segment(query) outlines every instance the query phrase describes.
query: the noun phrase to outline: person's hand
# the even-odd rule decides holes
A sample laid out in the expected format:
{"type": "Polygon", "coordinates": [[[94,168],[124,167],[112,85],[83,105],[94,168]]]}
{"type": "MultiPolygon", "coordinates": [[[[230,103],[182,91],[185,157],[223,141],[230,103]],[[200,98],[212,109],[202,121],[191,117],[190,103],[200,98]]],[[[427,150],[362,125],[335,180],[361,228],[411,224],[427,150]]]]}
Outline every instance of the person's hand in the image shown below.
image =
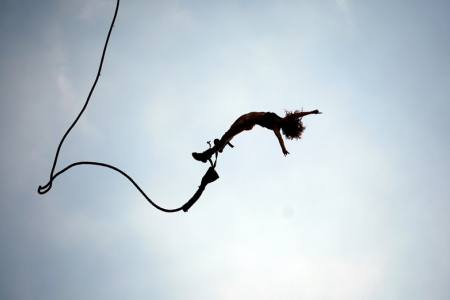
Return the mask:
{"type": "Polygon", "coordinates": [[[311,112],[314,114],[320,114],[323,112],[321,112],[317,109],[311,112]]]}
{"type": "Polygon", "coordinates": [[[290,153],[285,149],[283,149],[283,153],[285,157],[287,155],[290,153]]]}

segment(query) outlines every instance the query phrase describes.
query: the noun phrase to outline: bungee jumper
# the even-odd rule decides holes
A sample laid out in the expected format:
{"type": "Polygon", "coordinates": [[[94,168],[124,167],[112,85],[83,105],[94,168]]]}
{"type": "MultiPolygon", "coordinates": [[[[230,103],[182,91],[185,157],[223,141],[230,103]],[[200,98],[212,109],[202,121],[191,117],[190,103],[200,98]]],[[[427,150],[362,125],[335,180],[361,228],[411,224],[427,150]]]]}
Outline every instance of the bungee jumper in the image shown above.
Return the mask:
{"type": "Polygon", "coordinates": [[[225,133],[220,140],[215,138],[214,142],[214,146],[201,153],[193,152],[192,155],[194,159],[205,163],[209,160],[213,154],[221,153],[226,146],[234,147],[231,143],[231,141],[235,136],[244,131],[251,130],[256,125],[266,128],[273,131],[277,138],[283,153],[285,156],[289,153],[286,148],[280,130],[287,139],[300,139],[305,128],[302,122],[302,118],[307,115],[314,114],[322,114],[318,109],[311,111],[286,111],[285,116],[281,117],[272,112],[251,112],[243,115],[238,118],[225,133]]]}

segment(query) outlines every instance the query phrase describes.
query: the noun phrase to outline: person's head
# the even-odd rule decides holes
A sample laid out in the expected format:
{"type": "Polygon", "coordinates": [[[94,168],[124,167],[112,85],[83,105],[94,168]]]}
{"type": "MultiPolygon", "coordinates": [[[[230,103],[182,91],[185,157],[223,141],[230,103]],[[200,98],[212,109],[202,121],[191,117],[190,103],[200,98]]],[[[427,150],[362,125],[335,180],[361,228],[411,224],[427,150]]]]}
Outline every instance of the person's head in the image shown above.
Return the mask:
{"type": "Polygon", "coordinates": [[[289,139],[300,139],[305,128],[302,122],[302,118],[298,116],[299,111],[297,110],[293,112],[291,111],[286,111],[285,117],[282,120],[281,125],[282,133],[289,139]]]}

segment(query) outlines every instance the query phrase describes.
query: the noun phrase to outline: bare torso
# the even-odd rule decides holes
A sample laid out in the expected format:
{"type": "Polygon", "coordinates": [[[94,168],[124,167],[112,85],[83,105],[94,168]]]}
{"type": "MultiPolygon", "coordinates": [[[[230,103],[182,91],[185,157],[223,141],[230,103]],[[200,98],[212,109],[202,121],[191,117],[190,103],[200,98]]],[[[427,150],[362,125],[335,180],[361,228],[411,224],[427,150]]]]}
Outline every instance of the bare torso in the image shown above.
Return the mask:
{"type": "Polygon", "coordinates": [[[245,130],[251,130],[255,125],[259,125],[265,128],[272,130],[280,127],[280,121],[283,119],[274,113],[270,112],[251,112],[240,116],[231,126],[229,131],[238,132],[245,130]]]}

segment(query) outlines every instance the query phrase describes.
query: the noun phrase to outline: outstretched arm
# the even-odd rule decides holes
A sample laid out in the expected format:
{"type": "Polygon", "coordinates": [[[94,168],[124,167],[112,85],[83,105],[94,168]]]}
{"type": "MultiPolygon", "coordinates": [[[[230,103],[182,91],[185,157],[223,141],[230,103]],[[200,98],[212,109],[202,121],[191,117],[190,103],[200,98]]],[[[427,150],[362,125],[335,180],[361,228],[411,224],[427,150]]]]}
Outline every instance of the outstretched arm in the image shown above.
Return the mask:
{"type": "Polygon", "coordinates": [[[283,153],[285,156],[290,153],[286,149],[284,142],[284,141],[280,133],[280,129],[278,128],[277,128],[273,130],[278,140],[283,153]]]}
{"type": "Polygon", "coordinates": [[[321,112],[320,111],[316,109],[316,110],[311,111],[307,112],[299,112],[295,113],[295,115],[301,118],[301,117],[311,114],[321,114],[321,112]]]}

